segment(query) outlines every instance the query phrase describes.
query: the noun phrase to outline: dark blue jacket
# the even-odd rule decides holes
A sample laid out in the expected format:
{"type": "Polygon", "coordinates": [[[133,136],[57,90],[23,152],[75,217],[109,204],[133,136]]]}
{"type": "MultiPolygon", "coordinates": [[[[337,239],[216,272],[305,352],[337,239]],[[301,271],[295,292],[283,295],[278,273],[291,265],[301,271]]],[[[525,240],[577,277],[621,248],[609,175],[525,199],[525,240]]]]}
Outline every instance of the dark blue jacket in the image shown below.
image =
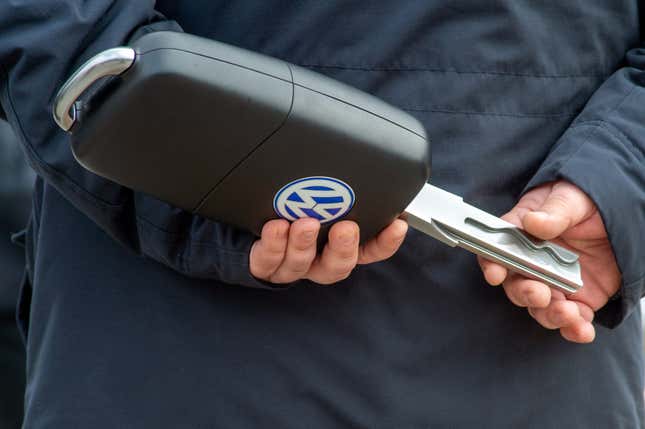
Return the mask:
{"type": "Polygon", "coordinates": [[[34,180],[33,175],[26,164],[11,128],[7,122],[0,120],[0,270],[3,274],[0,280],[0,319],[6,318],[13,319],[19,281],[23,273],[24,258],[18,246],[12,244],[10,238],[12,234],[22,229],[28,220],[31,203],[30,195],[34,180]]]}
{"type": "Polygon", "coordinates": [[[23,406],[25,358],[24,348],[16,324],[15,310],[20,280],[24,271],[24,252],[10,241],[11,234],[23,228],[27,221],[31,204],[30,189],[33,184],[33,180],[23,159],[10,125],[0,119],[0,274],[0,346],[0,379],[2,383],[0,390],[0,427],[9,429],[20,427],[23,406]]]}
{"type": "Polygon", "coordinates": [[[635,0],[593,1],[345,1],[225,0],[205,1],[49,0],[8,0],[0,3],[1,102],[39,176],[28,240],[30,284],[25,285],[19,316],[28,335],[27,427],[327,427],[412,428],[443,427],[638,427],[643,425],[643,373],[638,302],[645,286],[645,95],[644,3],[635,0]],[[316,287],[306,282],[270,289],[248,275],[248,252],[253,236],[190,214],[87,173],[72,159],[67,137],[51,120],[51,101],[57,89],[78,65],[98,51],[124,43],[146,31],[179,28],[183,30],[272,55],[324,73],[372,93],[414,114],[424,123],[433,142],[433,182],[498,215],[512,207],[523,190],[561,177],[578,185],[596,202],[607,228],[623,278],[620,293],[596,316],[603,324],[593,345],[573,345],[537,325],[524,311],[511,305],[500,290],[485,286],[474,258],[412,231],[400,252],[387,262],[361,267],[347,280],[333,287],[316,287]]]}

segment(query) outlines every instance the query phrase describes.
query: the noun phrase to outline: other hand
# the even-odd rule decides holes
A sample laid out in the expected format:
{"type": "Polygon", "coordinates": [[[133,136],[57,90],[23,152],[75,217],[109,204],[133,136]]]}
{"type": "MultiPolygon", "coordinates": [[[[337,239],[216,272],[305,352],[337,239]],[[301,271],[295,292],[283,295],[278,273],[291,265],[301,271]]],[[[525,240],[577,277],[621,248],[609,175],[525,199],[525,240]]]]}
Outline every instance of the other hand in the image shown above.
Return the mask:
{"type": "Polygon", "coordinates": [[[283,219],[272,220],[264,224],[260,239],[253,244],[250,253],[250,272],[256,278],[274,283],[288,283],[301,279],[308,279],[319,284],[332,284],[347,278],[357,264],[368,264],[384,260],[390,257],[398,250],[404,239],[407,231],[407,222],[397,219],[384,229],[373,239],[359,246],[359,227],[354,221],[341,221],[333,225],[329,231],[327,243],[321,253],[317,254],[316,242],[320,226],[319,222],[312,218],[304,218],[291,223],[283,219]]]}
{"type": "Polygon", "coordinates": [[[546,329],[558,329],[564,338],[573,342],[586,343],[593,341],[596,332],[592,324],[594,312],[604,306],[620,288],[621,276],[602,219],[593,201],[579,188],[567,181],[557,181],[540,186],[526,193],[512,210],[501,217],[540,239],[551,240],[578,253],[580,259],[583,288],[574,294],[567,295],[538,281],[526,278],[490,261],[478,258],[487,283],[494,285],[502,284],[507,297],[516,305],[527,308],[530,315],[546,329]]]}

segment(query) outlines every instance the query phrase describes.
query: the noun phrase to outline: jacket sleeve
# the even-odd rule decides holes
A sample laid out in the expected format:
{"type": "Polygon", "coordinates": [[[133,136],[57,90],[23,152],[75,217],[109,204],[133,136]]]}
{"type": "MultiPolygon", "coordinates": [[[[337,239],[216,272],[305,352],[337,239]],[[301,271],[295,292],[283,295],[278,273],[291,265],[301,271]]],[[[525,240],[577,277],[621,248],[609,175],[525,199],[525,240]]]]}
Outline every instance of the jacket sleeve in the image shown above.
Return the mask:
{"type": "Polygon", "coordinates": [[[605,326],[613,327],[619,324],[638,304],[645,291],[645,46],[627,51],[624,67],[616,71],[597,89],[580,114],[555,145],[524,191],[555,179],[565,179],[575,184],[588,194],[596,204],[604,221],[622,276],[621,289],[597,315],[596,320],[605,326]]]}
{"type": "Polygon", "coordinates": [[[253,235],[188,213],[89,173],[76,163],[70,150],[68,136],[54,124],[51,114],[52,101],[58,89],[79,65],[100,51],[127,43],[128,39],[149,31],[168,30],[182,31],[175,22],[167,20],[154,10],[154,0],[2,0],[0,4],[0,99],[2,107],[18,136],[31,165],[40,176],[63,195],[79,210],[89,217],[113,238],[138,254],[152,258],[185,275],[252,287],[271,288],[270,284],[256,280],[250,274],[248,264],[249,249],[254,239],[253,235]]]}

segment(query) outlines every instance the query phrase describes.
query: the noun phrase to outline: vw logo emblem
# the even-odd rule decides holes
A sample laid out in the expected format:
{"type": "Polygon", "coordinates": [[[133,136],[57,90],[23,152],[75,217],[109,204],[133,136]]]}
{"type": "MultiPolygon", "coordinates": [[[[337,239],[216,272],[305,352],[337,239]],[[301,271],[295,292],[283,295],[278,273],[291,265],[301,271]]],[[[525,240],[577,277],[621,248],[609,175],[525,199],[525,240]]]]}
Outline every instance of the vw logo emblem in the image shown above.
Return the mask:
{"type": "Polygon", "coordinates": [[[296,180],[287,184],[276,193],[273,203],[275,212],[281,217],[293,221],[305,217],[309,217],[317,219],[322,223],[330,222],[340,218],[347,214],[353,206],[355,199],[354,191],[347,184],[340,180],[328,177],[309,177],[296,180]]]}

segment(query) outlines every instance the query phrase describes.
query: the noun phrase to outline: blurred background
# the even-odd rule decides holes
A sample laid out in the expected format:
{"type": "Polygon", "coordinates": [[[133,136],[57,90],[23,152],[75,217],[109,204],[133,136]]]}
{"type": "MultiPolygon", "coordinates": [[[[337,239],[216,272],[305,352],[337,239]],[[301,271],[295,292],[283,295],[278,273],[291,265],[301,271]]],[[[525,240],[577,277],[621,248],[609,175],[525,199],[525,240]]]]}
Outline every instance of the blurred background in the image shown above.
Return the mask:
{"type": "Polygon", "coordinates": [[[21,280],[24,270],[24,249],[10,241],[11,235],[25,228],[30,213],[31,201],[30,197],[34,176],[24,160],[21,150],[8,123],[0,119],[0,428],[5,429],[20,428],[22,420],[25,368],[24,344],[18,331],[16,321],[16,306],[21,280]]]}

